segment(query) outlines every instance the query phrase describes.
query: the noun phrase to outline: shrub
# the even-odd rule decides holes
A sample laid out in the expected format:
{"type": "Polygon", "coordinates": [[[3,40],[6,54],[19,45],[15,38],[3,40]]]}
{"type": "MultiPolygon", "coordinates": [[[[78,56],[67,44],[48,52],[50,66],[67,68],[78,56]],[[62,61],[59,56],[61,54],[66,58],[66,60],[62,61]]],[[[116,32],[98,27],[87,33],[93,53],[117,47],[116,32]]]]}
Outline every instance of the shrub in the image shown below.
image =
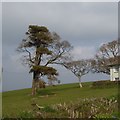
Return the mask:
{"type": "Polygon", "coordinates": [[[111,81],[107,80],[105,81],[97,81],[92,83],[92,88],[101,88],[114,87],[118,87],[118,86],[120,83],[120,81],[111,81]]]}
{"type": "Polygon", "coordinates": [[[55,108],[54,110],[53,108],[49,106],[45,106],[43,110],[41,111],[48,112],[55,112],[55,108]]]}
{"type": "Polygon", "coordinates": [[[100,116],[104,116],[102,117],[106,116],[108,118],[112,116],[110,115],[116,111],[118,110],[116,109],[118,104],[117,105],[117,100],[113,99],[101,98],[94,98],[90,99],[86,98],[87,99],[81,99],[77,102],[75,103],[65,104],[67,103],[62,104],[58,104],[53,106],[53,108],[60,112],[65,112],[67,116],[65,117],[72,118],[99,118],[100,116]]]}
{"type": "Polygon", "coordinates": [[[101,118],[118,118],[117,111],[118,113],[118,102],[116,98],[117,97],[112,97],[108,98],[90,98],[80,99],[75,102],[66,103],[62,103],[49,106],[46,106],[40,109],[33,109],[32,112],[24,112],[20,115],[22,119],[23,118],[32,118],[34,116],[36,118],[86,118],[86,119],[90,118],[94,118],[99,120],[101,118]]]}

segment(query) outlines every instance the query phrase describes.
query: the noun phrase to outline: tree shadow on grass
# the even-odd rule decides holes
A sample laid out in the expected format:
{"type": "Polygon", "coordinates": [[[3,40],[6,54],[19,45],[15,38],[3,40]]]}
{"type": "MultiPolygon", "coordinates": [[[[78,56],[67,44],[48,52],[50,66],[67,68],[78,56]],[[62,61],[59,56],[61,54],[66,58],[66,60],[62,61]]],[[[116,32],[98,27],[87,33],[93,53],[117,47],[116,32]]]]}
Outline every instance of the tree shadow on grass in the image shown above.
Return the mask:
{"type": "Polygon", "coordinates": [[[66,86],[65,88],[57,87],[58,86],[54,87],[53,85],[53,87],[49,89],[43,88],[45,89],[39,89],[37,93],[39,94],[37,95],[43,96],[50,95],[48,96],[56,95],[57,92],[59,92],[73,89],[78,88],[80,87],[78,86],[66,86]]]}
{"type": "Polygon", "coordinates": [[[49,90],[43,89],[40,90],[36,93],[41,96],[46,96],[47,95],[52,96],[50,95],[55,95],[55,93],[49,90]]]}
{"type": "Polygon", "coordinates": [[[75,86],[67,86],[63,88],[59,87],[55,87],[51,88],[51,91],[56,92],[63,91],[70,90],[74,89],[79,88],[79,84],[77,87],[77,85],[75,86]]]}

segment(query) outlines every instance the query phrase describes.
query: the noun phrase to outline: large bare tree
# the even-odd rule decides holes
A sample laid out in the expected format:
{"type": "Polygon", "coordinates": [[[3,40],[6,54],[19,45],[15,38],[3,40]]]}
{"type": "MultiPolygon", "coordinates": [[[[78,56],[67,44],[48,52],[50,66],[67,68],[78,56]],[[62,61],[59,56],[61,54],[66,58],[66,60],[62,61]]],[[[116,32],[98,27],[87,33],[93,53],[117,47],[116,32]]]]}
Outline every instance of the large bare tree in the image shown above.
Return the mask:
{"type": "Polygon", "coordinates": [[[110,70],[109,65],[111,64],[118,63],[119,60],[120,62],[120,57],[119,52],[120,42],[117,40],[113,40],[115,41],[109,42],[107,43],[102,45],[98,50],[95,56],[95,58],[92,62],[92,71],[98,73],[99,73],[102,72],[100,73],[110,74],[110,70]]]}
{"type": "Polygon", "coordinates": [[[37,90],[38,82],[39,81],[41,77],[46,76],[52,76],[56,77],[58,74],[57,70],[54,68],[50,66],[50,64],[54,64],[61,63],[66,61],[70,58],[69,55],[69,51],[70,51],[72,47],[68,41],[62,41],[58,34],[54,32],[50,32],[47,28],[48,27],[43,26],[33,25],[29,25],[28,30],[26,33],[26,38],[22,40],[22,41],[17,50],[20,52],[24,53],[24,55],[22,57],[24,61],[25,64],[29,65],[30,71],[32,74],[33,72],[32,90],[32,95],[35,95],[37,90]]]}

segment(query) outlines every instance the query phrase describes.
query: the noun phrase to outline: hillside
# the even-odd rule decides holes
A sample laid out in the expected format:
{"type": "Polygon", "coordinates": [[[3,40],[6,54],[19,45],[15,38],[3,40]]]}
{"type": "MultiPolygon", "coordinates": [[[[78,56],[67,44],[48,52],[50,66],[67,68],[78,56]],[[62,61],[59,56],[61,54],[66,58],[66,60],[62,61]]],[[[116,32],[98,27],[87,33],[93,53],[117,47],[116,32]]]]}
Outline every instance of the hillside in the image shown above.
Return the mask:
{"type": "Polygon", "coordinates": [[[6,117],[16,117],[19,113],[23,111],[30,110],[31,108],[31,104],[33,100],[37,102],[40,106],[45,106],[53,104],[66,102],[68,103],[71,101],[75,101],[80,98],[92,98],[107,97],[116,96],[118,91],[117,88],[118,87],[102,88],[104,89],[96,88],[97,89],[91,88],[92,82],[85,82],[87,83],[83,83],[83,88],[79,88],[78,84],[77,83],[71,84],[67,84],[54,86],[48,87],[44,89],[40,89],[37,95],[34,97],[30,95],[31,91],[31,89],[16,90],[7,92],[4,92],[2,95],[3,101],[2,105],[3,111],[3,116],[6,117]]]}

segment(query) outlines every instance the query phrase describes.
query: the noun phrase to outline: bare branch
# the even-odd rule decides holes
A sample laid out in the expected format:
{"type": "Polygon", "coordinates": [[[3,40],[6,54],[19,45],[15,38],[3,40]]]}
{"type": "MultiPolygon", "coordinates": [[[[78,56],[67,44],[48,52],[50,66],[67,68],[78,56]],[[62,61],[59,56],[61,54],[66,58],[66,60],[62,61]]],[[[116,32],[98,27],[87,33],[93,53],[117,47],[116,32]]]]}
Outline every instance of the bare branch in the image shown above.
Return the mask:
{"type": "Polygon", "coordinates": [[[113,40],[115,41],[109,42],[107,43],[102,45],[99,49],[99,50],[95,56],[95,64],[93,66],[93,71],[99,73],[101,72],[106,74],[110,74],[110,70],[109,65],[114,63],[115,61],[119,59],[119,50],[118,50],[120,46],[120,44],[118,40],[113,40]]]}
{"type": "Polygon", "coordinates": [[[25,48],[24,48],[27,53],[28,53],[29,57],[29,61],[33,63],[34,63],[34,62],[31,57],[31,52],[27,50],[26,46],[25,48]]]}

